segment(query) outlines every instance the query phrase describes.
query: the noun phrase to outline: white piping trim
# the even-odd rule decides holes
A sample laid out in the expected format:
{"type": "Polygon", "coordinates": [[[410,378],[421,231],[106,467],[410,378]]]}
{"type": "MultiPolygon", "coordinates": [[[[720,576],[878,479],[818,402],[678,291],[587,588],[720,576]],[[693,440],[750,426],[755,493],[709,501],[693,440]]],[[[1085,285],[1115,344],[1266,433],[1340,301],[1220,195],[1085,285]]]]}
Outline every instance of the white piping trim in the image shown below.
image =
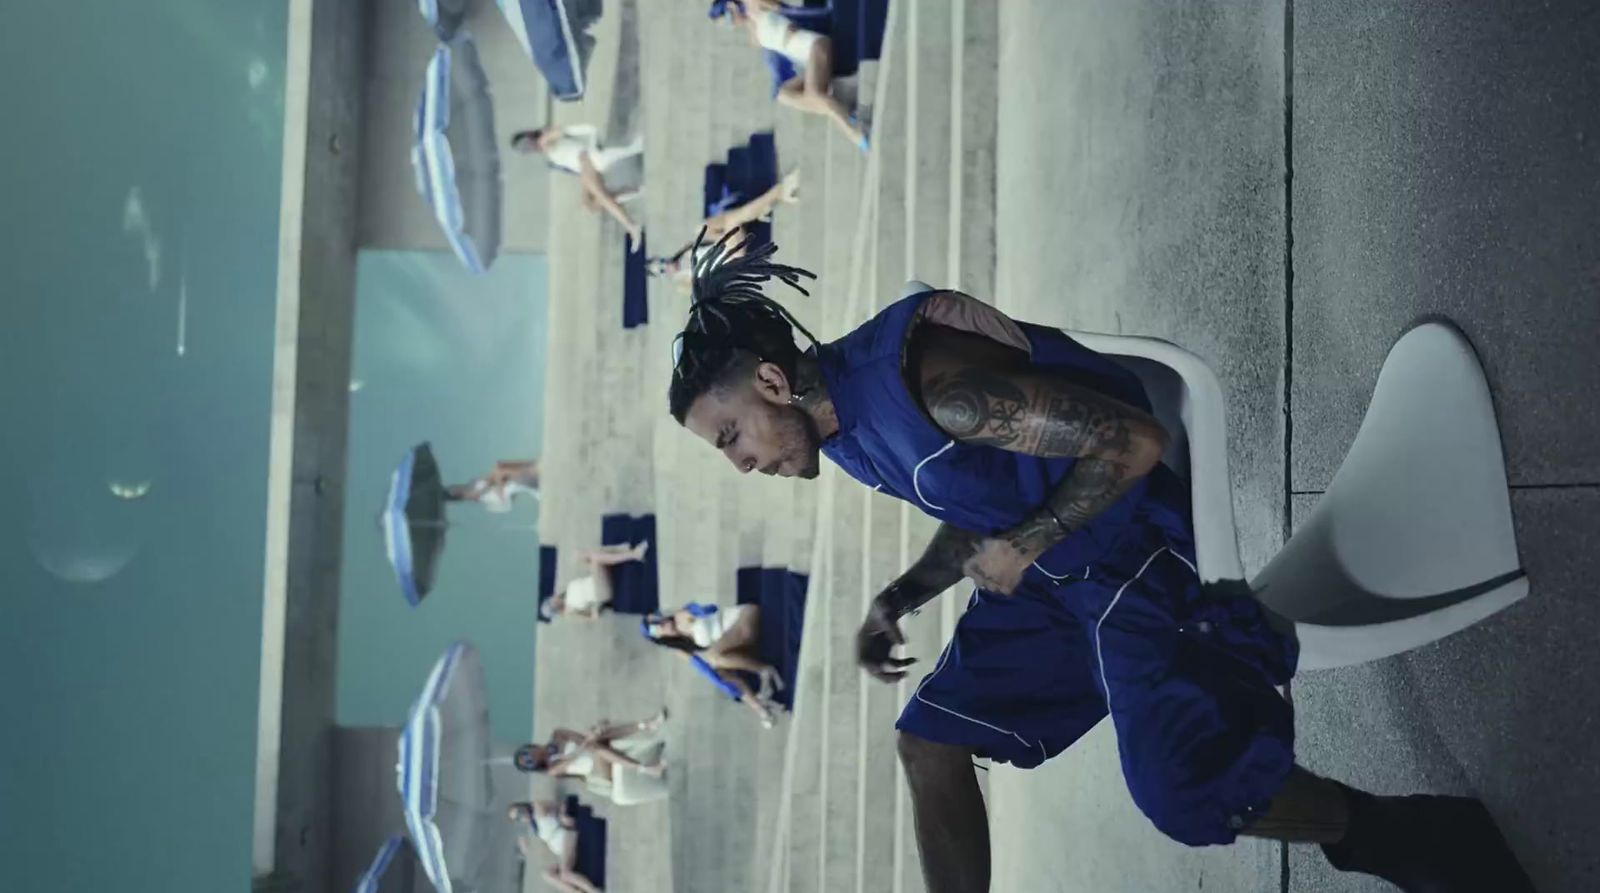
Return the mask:
{"type": "Polygon", "coordinates": [[[1139,579],[1156,557],[1169,550],[1165,545],[1150,555],[1138,572],[1121,586],[1098,620],[1095,626],[1095,640],[1097,663],[1105,695],[1108,713],[1112,710],[1109,682],[1106,681],[1101,643],[1100,632],[1103,622],[1119,601],[1130,584],[1139,579]]]}
{"type": "MultiPolygon", "coordinates": [[[[1058,582],[1071,579],[1073,575],[1071,573],[1059,575],[1054,574],[1042,566],[1037,561],[1032,564],[1032,566],[1046,576],[1053,580],[1058,582]]],[[[1085,565],[1080,578],[1086,580],[1090,575],[1091,565],[1085,565]]]]}
{"type": "Polygon", "coordinates": [[[1043,574],[1051,579],[1059,582],[1070,578],[1072,574],[1067,574],[1057,575],[1052,573],[1043,567],[1036,561],[1031,565],[1043,574]]]}
{"type": "MultiPolygon", "coordinates": [[[[921,681],[914,695],[914,699],[934,708],[962,719],[1000,733],[1010,735],[1025,746],[1029,746],[1030,742],[1015,732],[983,721],[935,703],[925,698],[922,693],[923,688],[936,677],[946,665],[950,650],[947,646],[934,670],[921,681]]],[[[1033,742],[1031,746],[1037,746],[1044,753],[1042,742],[1033,742]]]]}
{"type": "Polygon", "coordinates": [[[1174,551],[1170,553],[1185,564],[1197,577],[1199,576],[1197,568],[1195,564],[1191,562],[1181,554],[1174,551]]]}
{"type": "Polygon", "coordinates": [[[934,505],[924,497],[920,489],[919,474],[925,464],[947,451],[956,444],[953,440],[946,443],[943,447],[921,460],[915,467],[913,473],[913,485],[918,499],[931,509],[944,510],[942,506],[934,505]]]}

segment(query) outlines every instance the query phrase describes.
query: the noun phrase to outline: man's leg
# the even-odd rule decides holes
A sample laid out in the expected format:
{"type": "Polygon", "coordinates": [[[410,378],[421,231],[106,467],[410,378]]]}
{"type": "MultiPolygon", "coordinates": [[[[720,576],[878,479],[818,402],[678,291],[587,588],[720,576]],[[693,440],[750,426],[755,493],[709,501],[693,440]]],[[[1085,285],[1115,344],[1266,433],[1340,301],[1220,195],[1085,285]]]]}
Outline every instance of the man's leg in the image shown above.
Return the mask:
{"type": "Polygon", "coordinates": [[[1485,807],[1475,799],[1451,796],[1419,795],[1392,797],[1374,796],[1316,776],[1297,766],[1266,812],[1243,834],[1281,841],[1319,843],[1331,865],[1342,871],[1365,873],[1386,879],[1408,893],[1470,893],[1490,889],[1499,893],[1532,893],[1534,888],[1485,807]]]}
{"type": "Polygon", "coordinates": [[[1328,844],[1339,842],[1345,835],[1350,816],[1349,805],[1343,788],[1331,781],[1317,776],[1296,765],[1266,811],[1241,833],[1247,835],[1289,842],[1328,844]]]}
{"type": "Polygon", "coordinates": [[[1093,662],[1080,622],[1057,601],[1026,592],[1004,597],[976,592],[961,615],[953,635],[932,671],[922,680],[897,721],[899,755],[907,777],[925,883],[931,893],[986,893],[990,878],[989,832],[986,811],[972,762],[975,753],[1019,769],[1032,769],[1071,745],[1106,715],[1092,672],[1093,662]]]}
{"type": "Polygon", "coordinates": [[[985,893],[989,890],[990,868],[989,832],[984,802],[976,779],[972,751],[964,747],[934,743],[903,731],[898,733],[898,751],[906,776],[912,803],[917,841],[924,880],[930,893],[985,893]]]}
{"type": "Polygon", "coordinates": [[[1319,777],[1294,764],[1292,708],[1275,689],[1293,667],[1281,639],[1253,600],[1213,595],[1201,598],[1191,559],[1164,546],[1146,558],[1124,556],[1116,596],[1099,608],[1093,634],[1126,778],[1135,803],[1170,838],[1194,846],[1228,843],[1241,834],[1291,842],[1320,844],[1334,868],[1379,876],[1409,893],[1529,893],[1533,888],[1481,803],[1465,797],[1375,797],[1319,777]]]}

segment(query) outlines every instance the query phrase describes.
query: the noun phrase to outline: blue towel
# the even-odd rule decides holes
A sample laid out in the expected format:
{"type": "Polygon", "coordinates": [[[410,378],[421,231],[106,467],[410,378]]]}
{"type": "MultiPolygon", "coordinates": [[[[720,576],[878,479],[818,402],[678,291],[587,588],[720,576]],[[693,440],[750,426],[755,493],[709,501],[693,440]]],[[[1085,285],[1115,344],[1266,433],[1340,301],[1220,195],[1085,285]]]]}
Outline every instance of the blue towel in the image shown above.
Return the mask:
{"type": "MultiPolygon", "coordinates": [[[[703,187],[705,215],[709,217],[759,197],[779,181],[779,168],[774,135],[770,132],[753,133],[746,144],[729,149],[725,162],[706,165],[703,187]]],[[[771,224],[764,221],[757,221],[746,227],[752,246],[771,242],[771,224]]]]}
{"type": "MultiPolygon", "coordinates": [[[[541,607],[554,595],[557,577],[557,548],[553,546],[540,546],[539,553],[539,580],[538,603],[541,607]]],[[[538,616],[540,622],[549,622],[540,612],[538,616]]]]}
{"type": "Polygon", "coordinates": [[[647,324],[648,320],[647,265],[648,256],[645,248],[645,239],[641,238],[636,251],[629,252],[624,241],[624,272],[622,317],[624,330],[647,324]]]}
{"type": "Polygon", "coordinates": [[[613,593],[612,609],[618,613],[631,614],[646,614],[659,610],[659,597],[655,519],[653,515],[635,516],[615,514],[602,517],[601,545],[630,545],[649,540],[651,546],[644,560],[610,566],[613,593]]]}
{"type": "Polygon", "coordinates": [[[834,24],[832,39],[834,44],[835,76],[854,74],[861,61],[880,59],[890,0],[833,0],[834,24]]]}
{"type": "Polygon", "coordinates": [[[606,882],[607,821],[594,815],[592,808],[580,804],[576,796],[567,796],[563,810],[576,819],[576,830],[578,834],[578,847],[574,869],[597,887],[604,889],[606,882]]]}
{"type": "MultiPolygon", "coordinates": [[[[802,636],[808,579],[806,575],[783,568],[747,567],[737,571],[736,596],[738,604],[759,605],[761,616],[758,643],[758,653],[762,660],[777,669],[784,683],[783,690],[775,694],[774,700],[786,708],[792,708],[798,676],[798,660],[802,636]]],[[[753,675],[748,675],[753,688],[760,683],[753,675]]]]}

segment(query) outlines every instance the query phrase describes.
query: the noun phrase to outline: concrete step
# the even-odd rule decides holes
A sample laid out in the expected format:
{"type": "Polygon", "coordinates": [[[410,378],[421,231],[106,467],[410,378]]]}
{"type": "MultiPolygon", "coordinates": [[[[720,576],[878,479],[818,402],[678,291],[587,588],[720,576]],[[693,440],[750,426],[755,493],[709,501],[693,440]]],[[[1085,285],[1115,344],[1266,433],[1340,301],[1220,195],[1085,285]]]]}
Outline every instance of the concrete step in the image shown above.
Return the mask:
{"type": "MultiPolygon", "coordinates": [[[[762,734],[748,713],[722,698],[682,662],[641,647],[629,621],[585,629],[540,630],[538,726],[586,724],[602,714],[622,719],[664,698],[678,717],[669,736],[675,793],[670,805],[611,811],[618,852],[610,889],[646,889],[709,890],[921,890],[903,782],[894,760],[892,724],[912,686],[893,689],[870,682],[855,668],[852,642],[868,599],[919,552],[936,525],[904,504],[866,491],[831,468],[815,483],[740,479],[720,456],[691,439],[664,411],[672,338],[681,327],[688,300],[664,281],[650,283],[650,326],[620,335],[620,230],[574,211],[576,190],[557,182],[552,199],[551,268],[550,418],[569,430],[544,451],[550,476],[541,536],[571,548],[593,546],[600,512],[632,501],[657,512],[663,601],[731,600],[735,568],[753,564],[796,567],[812,573],[796,708],[776,732],[762,734]],[[607,682],[566,696],[554,681],[576,672],[607,682]]],[[[865,158],[818,119],[775,108],[761,60],[740,35],[708,25],[698,4],[630,3],[642,35],[636,123],[647,144],[648,188],[639,209],[655,254],[673,250],[698,228],[702,167],[760,128],[774,129],[782,168],[802,170],[802,203],[774,215],[781,260],[814,270],[821,278],[811,297],[773,292],[820,337],[835,338],[896,298],[909,275],[987,295],[993,280],[993,110],[995,11],[985,0],[926,0],[895,4],[883,62],[862,66],[857,94],[874,125],[874,149],[865,158]]],[[[931,664],[965,596],[956,592],[905,625],[925,668],[931,664]]],[[[558,121],[608,120],[598,89],[589,103],[558,109],[558,121]]]]}

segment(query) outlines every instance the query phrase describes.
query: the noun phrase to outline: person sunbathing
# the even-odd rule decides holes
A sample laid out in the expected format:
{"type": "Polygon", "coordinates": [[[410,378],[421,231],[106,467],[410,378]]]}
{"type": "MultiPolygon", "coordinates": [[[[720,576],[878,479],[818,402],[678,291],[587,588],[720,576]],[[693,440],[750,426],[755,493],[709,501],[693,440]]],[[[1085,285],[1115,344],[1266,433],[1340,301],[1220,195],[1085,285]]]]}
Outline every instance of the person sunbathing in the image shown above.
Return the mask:
{"type": "Polygon", "coordinates": [[[854,145],[867,152],[870,143],[865,128],[833,94],[834,46],[829,36],[798,26],[785,15],[786,5],[775,0],[730,0],[720,7],[723,16],[735,26],[746,29],[752,44],[760,49],[773,52],[787,59],[798,72],[778,87],[777,100],[781,105],[828,119],[854,145]]]}
{"type": "MultiPolygon", "coordinates": [[[[646,269],[652,275],[668,279],[681,289],[687,290],[691,284],[694,264],[705,255],[705,249],[732,230],[747,231],[748,225],[769,218],[779,205],[799,203],[800,173],[794,169],[759,196],[745,203],[710,214],[703,222],[702,248],[697,252],[692,241],[671,255],[651,258],[646,269]]],[[[749,238],[745,231],[730,240],[736,246],[727,254],[730,259],[742,256],[745,250],[758,244],[749,238]]]]}
{"type": "Polygon", "coordinates": [[[724,683],[723,687],[754,712],[766,729],[775,725],[774,712],[770,701],[772,694],[783,687],[781,675],[776,668],[762,660],[756,651],[760,627],[760,608],[755,605],[716,606],[691,603],[676,611],[645,616],[640,623],[645,638],[656,645],[679,652],[687,658],[700,660],[724,683]],[[740,675],[741,671],[753,674],[760,679],[760,691],[753,691],[740,675]]]}
{"type": "Polygon", "coordinates": [[[488,474],[478,477],[466,484],[447,486],[445,492],[446,500],[457,502],[474,502],[495,513],[506,513],[512,510],[514,500],[520,495],[529,495],[539,499],[539,466],[537,460],[500,460],[488,474]]]}
{"type": "Polygon", "coordinates": [[[531,858],[534,842],[539,843],[556,858],[555,864],[545,867],[540,876],[552,887],[565,893],[601,893],[599,886],[575,869],[580,838],[575,817],[567,813],[555,801],[518,801],[508,806],[508,818],[518,827],[517,847],[525,858],[531,858]]]}
{"type": "Polygon", "coordinates": [[[630,253],[642,243],[642,228],[624,209],[623,204],[639,194],[642,189],[643,167],[643,140],[619,147],[604,147],[600,144],[597,130],[591,125],[576,124],[518,131],[511,137],[510,146],[521,154],[542,154],[552,167],[577,176],[581,190],[581,202],[586,209],[604,213],[613,218],[627,233],[630,253]]]}
{"type": "Polygon", "coordinates": [[[577,553],[579,560],[589,569],[589,573],[573,580],[540,605],[540,616],[547,621],[552,621],[557,617],[574,617],[587,620],[596,619],[603,612],[609,610],[614,596],[611,568],[628,562],[644,560],[649,548],[649,542],[641,542],[631,546],[603,546],[596,550],[582,550],[577,553]]]}
{"type": "Polygon", "coordinates": [[[639,804],[663,799],[670,793],[665,779],[666,765],[660,760],[664,745],[660,738],[660,730],[668,715],[664,708],[654,717],[640,722],[612,725],[604,721],[598,723],[586,734],[563,728],[556,728],[547,744],[527,743],[518,748],[513,757],[514,766],[523,772],[583,780],[592,792],[620,806],[639,804]]]}

